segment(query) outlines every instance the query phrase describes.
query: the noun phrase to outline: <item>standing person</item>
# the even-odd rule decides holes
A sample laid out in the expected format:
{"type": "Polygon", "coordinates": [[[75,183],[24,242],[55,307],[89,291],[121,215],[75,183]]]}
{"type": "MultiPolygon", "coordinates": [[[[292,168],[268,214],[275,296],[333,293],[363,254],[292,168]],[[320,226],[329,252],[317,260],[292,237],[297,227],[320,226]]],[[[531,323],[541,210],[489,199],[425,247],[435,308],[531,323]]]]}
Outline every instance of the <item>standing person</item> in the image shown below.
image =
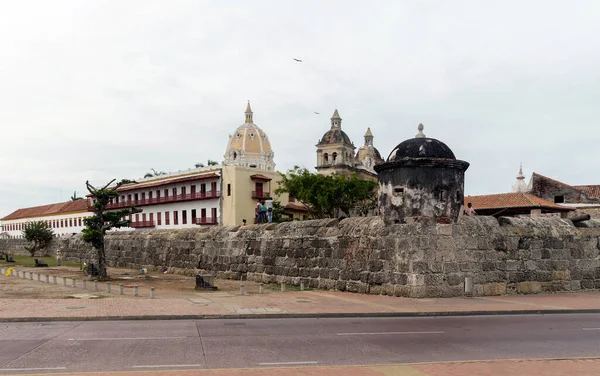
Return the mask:
{"type": "Polygon", "coordinates": [[[243,219],[242,222],[242,226],[246,226],[247,221],[245,220],[247,219],[243,219]]]}
{"type": "Polygon", "coordinates": [[[267,212],[267,221],[268,223],[272,223],[273,211],[273,200],[271,199],[267,199],[269,200],[266,200],[265,204],[267,212]]]}
{"type": "Polygon", "coordinates": [[[59,250],[58,248],[56,257],[57,261],[57,266],[61,266],[61,264],[62,254],[60,248],[59,250]]]}
{"type": "Polygon", "coordinates": [[[258,201],[255,210],[255,223],[261,223],[260,210],[260,201],[258,201]]]}
{"type": "Polygon", "coordinates": [[[477,215],[476,211],[472,208],[472,204],[470,201],[467,206],[467,209],[465,210],[465,214],[469,216],[473,216],[477,215]]]}
{"type": "Polygon", "coordinates": [[[267,217],[267,208],[266,208],[264,200],[263,199],[260,203],[259,209],[260,223],[266,223],[267,217]]]}

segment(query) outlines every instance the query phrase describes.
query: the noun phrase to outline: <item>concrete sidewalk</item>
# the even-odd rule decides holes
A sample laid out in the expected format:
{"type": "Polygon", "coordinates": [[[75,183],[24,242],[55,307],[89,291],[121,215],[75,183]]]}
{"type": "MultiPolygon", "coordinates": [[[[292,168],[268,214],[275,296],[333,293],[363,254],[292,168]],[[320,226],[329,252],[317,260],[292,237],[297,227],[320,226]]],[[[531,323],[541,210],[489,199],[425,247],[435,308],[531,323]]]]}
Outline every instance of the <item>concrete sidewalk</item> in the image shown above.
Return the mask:
{"type": "MultiPolygon", "coordinates": [[[[224,292],[200,292],[185,296],[159,296],[156,300],[145,297],[103,297],[99,299],[0,299],[0,321],[145,319],[259,318],[264,317],[300,317],[395,316],[500,314],[555,313],[583,313],[600,312],[600,292],[588,292],[468,298],[464,297],[432,299],[419,299],[359,294],[331,291],[312,290],[304,291],[273,292],[268,294],[248,294],[242,295],[224,292]]],[[[74,294],[81,293],[72,288],[74,294]]],[[[66,289],[70,287],[57,287],[66,289]]]]}

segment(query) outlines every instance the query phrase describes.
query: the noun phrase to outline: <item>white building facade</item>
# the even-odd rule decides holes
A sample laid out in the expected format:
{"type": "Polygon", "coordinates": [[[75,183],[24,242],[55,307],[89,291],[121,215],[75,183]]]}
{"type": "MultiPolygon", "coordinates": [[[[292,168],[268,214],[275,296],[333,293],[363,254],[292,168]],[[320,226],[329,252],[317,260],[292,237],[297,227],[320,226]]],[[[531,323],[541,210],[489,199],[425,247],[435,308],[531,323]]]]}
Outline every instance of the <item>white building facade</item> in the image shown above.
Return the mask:
{"type": "Polygon", "coordinates": [[[191,228],[200,225],[214,225],[222,223],[220,211],[221,189],[221,179],[220,168],[202,168],[155,177],[143,179],[138,182],[121,185],[115,189],[120,195],[110,204],[105,208],[114,210],[126,208],[132,205],[144,211],[130,216],[130,228],[154,228],[158,229],[191,228]]]}
{"type": "Polygon", "coordinates": [[[57,236],[79,233],[85,227],[84,223],[84,219],[94,214],[88,211],[87,200],[72,201],[20,209],[1,219],[0,234],[5,237],[12,238],[23,238],[23,231],[27,222],[41,221],[45,221],[57,236]]]}

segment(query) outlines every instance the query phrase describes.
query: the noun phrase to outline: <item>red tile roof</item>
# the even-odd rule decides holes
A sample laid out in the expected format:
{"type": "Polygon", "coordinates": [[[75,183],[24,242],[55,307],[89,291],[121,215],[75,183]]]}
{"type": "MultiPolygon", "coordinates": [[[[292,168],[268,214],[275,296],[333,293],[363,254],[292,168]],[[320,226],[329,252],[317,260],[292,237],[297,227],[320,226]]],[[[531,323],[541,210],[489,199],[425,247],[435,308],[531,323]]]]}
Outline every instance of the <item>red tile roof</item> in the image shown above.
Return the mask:
{"type": "Polygon", "coordinates": [[[561,185],[569,187],[574,189],[578,189],[577,188],[571,185],[565,183],[561,181],[556,180],[540,174],[534,172],[532,175],[533,177],[537,176],[543,179],[545,179],[561,185]]]}
{"type": "Polygon", "coordinates": [[[591,198],[600,199],[600,185],[580,185],[578,186],[573,186],[577,189],[584,192],[591,198]]]}
{"type": "Polygon", "coordinates": [[[3,218],[0,220],[10,220],[26,218],[31,218],[54,215],[78,212],[87,212],[88,206],[88,202],[86,199],[71,201],[40,206],[19,209],[3,218]]]}
{"type": "Polygon", "coordinates": [[[285,207],[285,209],[299,211],[308,211],[308,209],[306,206],[306,205],[300,203],[290,202],[285,207]]]}
{"type": "Polygon", "coordinates": [[[504,193],[502,194],[498,194],[474,196],[468,196],[464,198],[465,208],[469,202],[471,202],[475,210],[482,209],[523,208],[537,209],[535,208],[551,209],[559,211],[566,211],[575,210],[575,208],[568,207],[556,204],[528,193],[504,193]]]}
{"type": "Polygon", "coordinates": [[[271,181],[272,179],[264,175],[260,174],[255,174],[250,176],[250,178],[254,180],[260,180],[271,181]]]}

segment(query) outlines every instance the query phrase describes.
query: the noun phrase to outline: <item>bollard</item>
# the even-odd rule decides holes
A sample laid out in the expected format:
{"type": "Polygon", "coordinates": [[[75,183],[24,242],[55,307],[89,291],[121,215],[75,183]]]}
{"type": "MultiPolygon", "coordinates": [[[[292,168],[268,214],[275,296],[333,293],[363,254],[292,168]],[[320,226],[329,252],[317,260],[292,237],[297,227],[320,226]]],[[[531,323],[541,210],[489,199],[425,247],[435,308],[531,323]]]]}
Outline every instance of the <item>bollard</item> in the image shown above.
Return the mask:
{"type": "Polygon", "coordinates": [[[83,290],[87,289],[87,282],[84,278],[84,280],[82,280],[82,289],[85,289],[83,290]]]}
{"type": "Polygon", "coordinates": [[[50,277],[49,275],[45,275],[45,283],[49,284],[50,282],[50,277]]]}
{"type": "Polygon", "coordinates": [[[93,291],[98,291],[98,281],[96,280],[94,280],[93,285],[93,291]]]}
{"type": "Polygon", "coordinates": [[[464,290],[466,294],[472,294],[473,290],[473,277],[465,277],[464,286],[464,290]]]}
{"type": "Polygon", "coordinates": [[[302,280],[300,283],[300,290],[303,291],[304,291],[304,283],[302,280]]]}
{"type": "Polygon", "coordinates": [[[138,295],[138,286],[134,286],[134,297],[137,297],[138,295]]]}
{"type": "Polygon", "coordinates": [[[38,282],[42,281],[41,280],[41,273],[40,275],[38,272],[37,277],[38,282]]]}
{"type": "Polygon", "coordinates": [[[152,287],[150,289],[150,295],[151,299],[155,299],[155,289],[156,288],[152,287]]]}
{"type": "Polygon", "coordinates": [[[124,288],[123,284],[120,284],[119,287],[119,294],[122,295],[124,294],[124,288]]]}
{"type": "Polygon", "coordinates": [[[286,288],[285,283],[281,283],[281,292],[285,292],[286,290],[286,288]]]}
{"type": "Polygon", "coordinates": [[[66,277],[62,277],[63,281],[63,285],[66,286],[67,286],[67,278],[66,277]]]}
{"type": "Polygon", "coordinates": [[[57,282],[57,277],[55,276],[53,276],[53,284],[55,284],[56,286],[57,282]]]}
{"type": "Polygon", "coordinates": [[[240,295],[244,295],[244,284],[240,284],[240,295]]]}
{"type": "Polygon", "coordinates": [[[33,274],[31,271],[29,274],[29,279],[32,280],[33,280],[33,274]]]}
{"type": "Polygon", "coordinates": [[[263,294],[263,285],[261,282],[259,285],[259,294],[263,294]]]}
{"type": "Polygon", "coordinates": [[[23,278],[21,279],[26,279],[26,273],[27,272],[23,271],[21,277],[23,278]]]}
{"type": "Polygon", "coordinates": [[[76,288],[76,279],[74,278],[72,278],[72,287],[75,288],[76,288]]]}
{"type": "Polygon", "coordinates": [[[108,293],[112,292],[111,291],[111,284],[110,282],[106,282],[105,285],[107,294],[108,293]]]}

